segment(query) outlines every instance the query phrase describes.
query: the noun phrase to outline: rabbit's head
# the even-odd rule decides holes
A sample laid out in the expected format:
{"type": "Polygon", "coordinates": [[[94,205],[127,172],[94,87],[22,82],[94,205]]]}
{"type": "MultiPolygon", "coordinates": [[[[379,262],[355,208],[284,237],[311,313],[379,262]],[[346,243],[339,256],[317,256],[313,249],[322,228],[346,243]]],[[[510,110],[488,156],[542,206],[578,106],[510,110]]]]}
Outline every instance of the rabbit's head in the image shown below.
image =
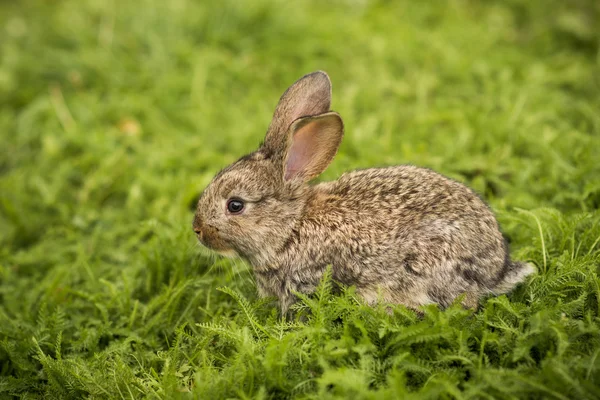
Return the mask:
{"type": "Polygon", "coordinates": [[[309,181],[325,170],[335,155],[343,137],[343,124],[339,114],[329,111],[331,96],[331,84],[327,74],[319,71],[303,77],[286,90],[279,101],[262,146],[256,151],[243,157],[217,174],[200,197],[193,223],[193,228],[202,244],[224,255],[239,255],[256,262],[266,262],[286,245],[310,195],[309,181]]]}

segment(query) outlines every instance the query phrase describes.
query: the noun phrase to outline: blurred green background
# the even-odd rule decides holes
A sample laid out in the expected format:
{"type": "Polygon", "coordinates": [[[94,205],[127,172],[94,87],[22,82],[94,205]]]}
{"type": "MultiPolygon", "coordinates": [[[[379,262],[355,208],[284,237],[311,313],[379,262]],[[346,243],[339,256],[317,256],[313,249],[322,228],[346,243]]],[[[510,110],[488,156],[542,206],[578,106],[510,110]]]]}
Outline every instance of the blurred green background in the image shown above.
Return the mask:
{"type": "MultiPolygon", "coordinates": [[[[592,332],[598,328],[598,254],[600,186],[600,2],[591,0],[423,1],[190,1],[25,0],[0,3],[0,393],[33,397],[222,397],[357,396],[406,395],[442,397],[529,396],[558,397],[566,387],[583,387],[579,399],[598,392],[598,345],[568,330],[577,326],[592,332]],[[408,163],[429,167],[470,185],[491,203],[508,237],[515,257],[535,262],[543,273],[504,304],[527,304],[511,314],[519,316],[510,340],[478,368],[531,377],[533,384],[520,384],[507,374],[505,388],[494,387],[484,374],[467,380],[463,366],[431,364],[407,343],[407,352],[423,370],[405,376],[396,361],[403,352],[379,352],[374,365],[361,363],[368,350],[331,355],[327,343],[344,338],[356,341],[350,315],[373,323],[363,328],[375,342],[385,322],[472,334],[478,344],[483,336],[499,334],[487,324],[429,322],[389,315],[330,297],[324,306],[332,326],[312,319],[289,326],[275,318],[273,303],[253,307],[263,329],[282,329],[278,339],[260,332],[236,295],[256,302],[251,272],[243,262],[219,259],[199,248],[190,228],[196,198],[218,170],[259,146],[280,94],[299,77],[317,69],[328,71],[333,83],[333,108],[342,115],[347,129],[340,153],[321,179],[334,179],[348,169],[408,163]],[[544,351],[572,382],[567,384],[546,371],[539,359],[521,364],[514,345],[530,333],[530,318],[548,321],[547,332],[560,331],[556,346],[544,351]],[[221,323],[223,331],[248,333],[246,344],[224,345],[216,332],[195,323],[221,323]],[[311,350],[301,356],[286,356],[301,338],[311,350]],[[375,379],[355,375],[376,368],[375,379]],[[582,308],[564,309],[575,298],[582,308]],[[215,289],[225,284],[236,296],[215,289]],[[437,387],[432,376],[447,376],[437,387]],[[350,389],[335,389],[335,381],[350,389]]],[[[486,349],[468,348],[476,359],[486,349]]]]}

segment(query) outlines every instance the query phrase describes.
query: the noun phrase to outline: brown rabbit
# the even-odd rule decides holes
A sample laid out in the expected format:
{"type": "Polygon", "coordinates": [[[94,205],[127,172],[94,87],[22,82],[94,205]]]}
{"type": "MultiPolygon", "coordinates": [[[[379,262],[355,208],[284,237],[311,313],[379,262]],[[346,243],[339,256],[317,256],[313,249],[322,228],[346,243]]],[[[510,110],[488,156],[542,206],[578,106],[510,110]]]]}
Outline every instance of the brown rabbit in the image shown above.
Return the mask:
{"type": "Polygon", "coordinates": [[[506,245],[493,214],[484,202],[468,187],[430,170],[408,165],[360,170],[344,174],[336,181],[308,185],[309,181],[323,172],[334,157],[342,140],[344,127],[340,115],[330,110],[331,84],[327,73],[318,71],[301,78],[282,95],[263,143],[258,150],[246,156],[219,172],[201,195],[192,226],[202,244],[224,255],[238,255],[248,260],[253,267],[260,296],[278,296],[282,312],[286,312],[295,299],[294,292],[309,293],[314,290],[327,266],[331,264],[333,279],[346,285],[355,285],[357,293],[372,305],[378,301],[403,304],[412,308],[431,303],[447,306],[459,295],[466,294],[463,303],[475,308],[481,295],[506,293],[535,270],[531,265],[510,260],[506,245]]]}

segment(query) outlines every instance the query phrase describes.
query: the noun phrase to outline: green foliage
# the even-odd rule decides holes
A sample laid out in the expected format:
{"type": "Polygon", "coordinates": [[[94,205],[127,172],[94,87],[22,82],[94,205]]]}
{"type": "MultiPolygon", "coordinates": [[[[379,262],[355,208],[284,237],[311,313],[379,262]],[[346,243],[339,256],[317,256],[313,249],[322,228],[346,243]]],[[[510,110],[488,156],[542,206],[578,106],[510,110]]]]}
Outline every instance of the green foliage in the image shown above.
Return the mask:
{"type": "Polygon", "coordinates": [[[0,323],[0,397],[75,399],[82,398],[245,399],[426,398],[600,398],[600,125],[600,4],[596,1],[383,1],[285,2],[281,0],[205,2],[186,0],[121,2],[94,0],[28,0],[0,3],[0,323]],[[485,299],[477,312],[455,305],[442,312],[432,305],[419,315],[401,306],[370,308],[360,302],[352,287],[336,290],[327,274],[314,295],[301,295],[290,321],[279,318],[273,299],[257,299],[251,269],[241,261],[221,259],[199,248],[189,228],[197,195],[217,171],[260,143],[280,92],[302,74],[318,69],[329,71],[334,85],[333,108],[344,117],[347,132],[340,153],[322,179],[333,179],[347,169],[403,163],[430,167],[468,184],[489,200],[510,242],[513,258],[535,263],[539,273],[508,295],[485,299]]]}

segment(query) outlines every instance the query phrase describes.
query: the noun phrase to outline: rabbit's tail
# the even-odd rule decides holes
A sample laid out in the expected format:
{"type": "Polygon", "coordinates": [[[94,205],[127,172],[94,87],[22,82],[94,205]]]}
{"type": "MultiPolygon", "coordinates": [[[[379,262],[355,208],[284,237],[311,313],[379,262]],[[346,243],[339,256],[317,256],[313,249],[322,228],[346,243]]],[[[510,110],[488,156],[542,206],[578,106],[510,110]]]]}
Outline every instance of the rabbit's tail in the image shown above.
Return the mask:
{"type": "Polygon", "coordinates": [[[496,295],[510,292],[516,285],[524,281],[526,277],[536,272],[536,267],[529,263],[509,261],[506,267],[506,270],[503,277],[497,285],[492,290],[496,295]]]}

